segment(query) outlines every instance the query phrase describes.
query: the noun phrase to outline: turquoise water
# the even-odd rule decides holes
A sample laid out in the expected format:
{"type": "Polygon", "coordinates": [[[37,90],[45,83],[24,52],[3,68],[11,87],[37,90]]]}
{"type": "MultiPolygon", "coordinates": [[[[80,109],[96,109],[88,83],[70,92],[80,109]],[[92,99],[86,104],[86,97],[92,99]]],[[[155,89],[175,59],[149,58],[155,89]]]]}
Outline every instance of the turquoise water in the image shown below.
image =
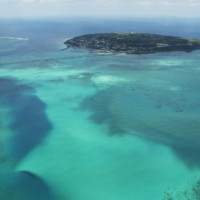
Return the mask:
{"type": "MultiPolygon", "coordinates": [[[[17,200],[21,199],[40,200],[101,200],[105,199],[112,200],[136,200],[199,199],[200,161],[199,157],[200,145],[200,97],[199,93],[200,87],[199,79],[200,69],[200,50],[189,53],[176,52],[144,55],[117,55],[103,54],[93,51],[69,49],[64,51],[59,50],[65,47],[63,43],[67,38],[87,32],[101,31],[105,25],[102,21],[80,23],[79,20],[63,29],[63,22],[26,22],[32,24],[31,30],[27,29],[27,23],[18,22],[24,31],[15,27],[0,35],[1,54],[0,67],[0,197],[4,200],[17,200]]],[[[147,32],[153,31],[161,22],[155,21],[152,26],[146,28],[147,32]]],[[[145,30],[146,21],[141,21],[138,30],[145,30]]],[[[126,25],[119,23],[117,28],[124,27],[128,30],[130,22],[126,25]]],[[[116,28],[111,29],[108,22],[107,29],[115,31],[116,28]]],[[[177,22],[184,29],[183,23],[177,22]]],[[[172,32],[173,26],[167,30],[172,32]]],[[[191,35],[183,31],[183,35],[191,35]]]]}

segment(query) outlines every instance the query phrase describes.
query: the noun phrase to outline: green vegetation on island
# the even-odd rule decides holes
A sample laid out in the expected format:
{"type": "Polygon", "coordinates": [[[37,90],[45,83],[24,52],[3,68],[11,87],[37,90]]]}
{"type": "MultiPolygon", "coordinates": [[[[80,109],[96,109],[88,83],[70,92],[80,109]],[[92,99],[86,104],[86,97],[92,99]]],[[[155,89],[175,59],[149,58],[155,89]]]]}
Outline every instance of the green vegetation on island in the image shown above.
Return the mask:
{"type": "Polygon", "coordinates": [[[100,50],[104,52],[118,53],[137,54],[144,54],[151,53],[164,52],[175,51],[190,52],[194,50],[200,49],[200,40],[192,38],[184,38],[172,36],[157,35],[155,34],[136,33],[130,32],[132,33],[105,33],[89,34],[75,37],[66,41],[65,43],[68,47],[89,49],[100,50]]]}

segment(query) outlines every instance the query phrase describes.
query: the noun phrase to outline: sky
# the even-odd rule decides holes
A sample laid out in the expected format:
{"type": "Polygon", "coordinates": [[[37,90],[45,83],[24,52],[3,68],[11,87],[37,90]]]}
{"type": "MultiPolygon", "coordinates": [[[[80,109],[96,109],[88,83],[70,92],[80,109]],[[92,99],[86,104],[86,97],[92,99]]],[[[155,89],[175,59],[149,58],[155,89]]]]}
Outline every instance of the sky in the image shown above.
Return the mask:
{"type": "Polygon", "coordinates": [[[100,16],[104,17],[113,16],[126,16],[149,17],[175,17],[196,18],[200,17],[200,0],[0,0],[0,18],[5,17],[33,17],[64,16],[100,16]]]}

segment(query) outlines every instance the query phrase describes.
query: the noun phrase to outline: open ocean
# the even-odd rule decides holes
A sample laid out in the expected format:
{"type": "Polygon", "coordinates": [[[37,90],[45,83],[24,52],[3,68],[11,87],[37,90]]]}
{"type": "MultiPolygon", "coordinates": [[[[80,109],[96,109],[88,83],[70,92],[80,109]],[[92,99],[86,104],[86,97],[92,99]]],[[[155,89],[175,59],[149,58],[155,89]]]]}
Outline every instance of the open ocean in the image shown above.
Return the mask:
{"type": "Polygon", "coordinates": [[[0,200],[190,200],[200,200],[200,50],[191,53],[175,52],[140,55],[108,54],[100,54],[95,51],[79,49],[60,50],[66,47],[63,43],[68,39],[82,34],[112,32],[132,32],[151,33],[200,39],[200,19],[159,18],[109,18],[47,18],[45,19],[0,19],[0,200]]]}

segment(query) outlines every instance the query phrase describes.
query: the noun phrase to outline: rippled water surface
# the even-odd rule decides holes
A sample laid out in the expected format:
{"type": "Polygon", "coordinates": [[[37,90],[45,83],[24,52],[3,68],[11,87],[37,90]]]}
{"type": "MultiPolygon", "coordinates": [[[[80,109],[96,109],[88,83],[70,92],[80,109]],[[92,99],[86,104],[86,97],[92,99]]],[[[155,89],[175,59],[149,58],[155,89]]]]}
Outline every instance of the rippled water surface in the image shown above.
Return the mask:
{"type": "Polygon", "coordinates": [[[191,53],[177,52],[150,54],[145,55],[103,54],[93,51],[73,49],[62,51],[66,39],[82,34],[102,32],[130,31],[194,37],[198,38],[200,25],[198,21],[192,20],[179,20],[131,19],[115,20],[93,19],[67,19],[34,20],[30,21],[23,20],[0,21],[0,171],[0,199],[7,200],[114,200],[139,200],[200,199],[200,156],[200,92],[200,51],[195,51],[191,53]],[[178,26],[179,31],[173,30],[178,26]]]}

